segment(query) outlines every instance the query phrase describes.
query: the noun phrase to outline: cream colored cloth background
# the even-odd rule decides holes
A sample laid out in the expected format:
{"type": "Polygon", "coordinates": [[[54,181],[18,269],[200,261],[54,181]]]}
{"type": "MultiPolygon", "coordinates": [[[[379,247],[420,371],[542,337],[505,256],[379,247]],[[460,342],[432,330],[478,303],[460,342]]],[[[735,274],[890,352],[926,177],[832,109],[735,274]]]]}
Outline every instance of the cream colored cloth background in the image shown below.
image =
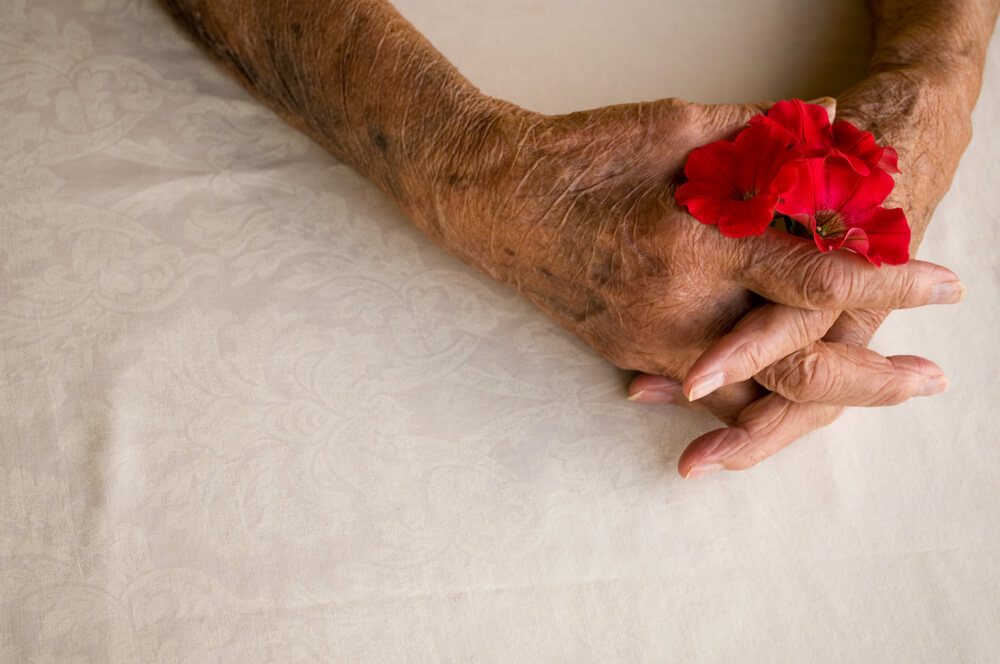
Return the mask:
{"type": "MultiPolygon", "coordinates": [[[[674,473],[677,456],[690,439],[715,425],[708,416],[625,401],[626,378],[525,301],[444,253],[414,230],[376,189],[257,104],[175,29],[152,0],[0,0],[0,663],[525,662],[1000,662],[1000,449],[998,445],[999,185],[1000,52],[994,44],[969,150],[919,254],[957,269],[970,290],[964,304],[894,313],[873,344],[884,353],[920,353],[941,363],[952,381],[947,393],[887,409],[857,410],[753,470],[685,482],[674,473]]],[[[861,74],[868,30],[861,2],[650,0],[404,0],[397,6],[483,90],[549,113],[664,96],[723,101],[832,95],[861,74]]]]}

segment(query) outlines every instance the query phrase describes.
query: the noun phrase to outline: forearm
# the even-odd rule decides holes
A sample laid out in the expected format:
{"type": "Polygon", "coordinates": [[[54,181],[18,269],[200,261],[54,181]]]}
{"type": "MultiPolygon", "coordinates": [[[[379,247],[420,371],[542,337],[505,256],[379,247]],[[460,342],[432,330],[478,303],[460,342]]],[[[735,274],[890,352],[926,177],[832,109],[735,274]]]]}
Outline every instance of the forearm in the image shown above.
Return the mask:
{"type": "Polygon", "coordinates": [[[467,158],[495,148],[485,144],[491,128],[510,106],[481,94],[385,0],[162,0],[181,25],[230,69],[246,87],[290,122],[381,187],[421,229],[467,259],[467,231],[449,227],[449,220],[439,212],[435,188],[444,183],[475,179],[469,168],[487,168],[491,160],[467,158]]]}
{"type": "Polygon", "coordinates": [[[896,70],[917,71],[938,84],[951,86],[957,112],[970,113],[978,95],[986,53],[1000,6],[1000,0],[870,0],[874,24],[874,50],[870,65],[872,73],[896,70]]]}
{"type": "Polygon", "coordinates": [[[875,37],[869,77],[841,95],[838,100],[838,117],[849,120],[873,132],[878,140],[897,149],[907,186],[892,193],[890,202],[906,211],[912,230],[911,255],[915,254],[935,208],[950,186],[961,156],[971,138],[971,116],[981,85],[986,53],[1000,6],[1000,0],[871,0],[875,37]]]}

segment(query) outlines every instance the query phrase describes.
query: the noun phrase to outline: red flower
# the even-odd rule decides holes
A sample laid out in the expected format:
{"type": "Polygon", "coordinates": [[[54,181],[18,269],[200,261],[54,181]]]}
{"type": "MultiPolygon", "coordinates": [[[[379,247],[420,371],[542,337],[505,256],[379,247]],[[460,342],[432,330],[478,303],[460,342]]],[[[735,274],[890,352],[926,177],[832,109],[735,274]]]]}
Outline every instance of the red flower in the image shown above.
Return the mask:
{"type": "Polygon", "coordinates": [[[898,155],[892,147],[882,147],[877,144],[873,135],[869,132],[861,130],[849,122],[843,121],[836,121],[831,128],[833,137],[831,154],[838,154],[847,158],[851,163],[852,168],[865,176],[873,169],[878,169],[890,173],[901,173],[898,169],[898,155]]]}
{"type": "Polygon", "coordinates": [[[827,156],[833,141],[828,114],[824,107],[814,104],[809,104],[796,99],[776,102],[765,115],[756,115],[749,121],[752,126],[774,127],[786,142],[786,147],[798,150],[801,156],[806,157],[827,156]]]}
{"type": "Polygon", "coordinates": [[[718,224],[720,231],[731,238],[762,234],[771,222],[780,193],[792,184],[781,167],[794,155],[788,152],[780,128],[759,126],[744,129],[734,141],[720,141],[695,149],[687,160],[684,172],[688,179],[676,192],[676,201],[687,208],[694,217],[705,224],[718,224]]]}
{"type": "Polygon", "coordinates": [[[802,159],[791,163],[786,169],[796,174],[796,185],[783,194],[776,211],[787,215],[811,229],[817,246],[823,252],[844,246],[864,256],[875,265],[905,263],[909,257],[910,228],[901,209],[887,209],[880,206],[894,186],[892,177],[880,169],[874,169],[867,175],[859,174],[844,157],[802,159]]]}
{"type": "Polygon", "coordinates": [[[897,166],[898,156],[893,148],[879,146],[870,132],[862,131],[849,122],[841,121],[835,122],[831,127],[826,110],[821,106],[794,99],[775,103],[766,115],[757,115],[749,121],[751,125],[775,127],[785,139],[787,148],[797,151],[802,158],[841,156],[846,158],[854,170],[863,175],[868,175],[872,169],[879,169],[892,173],[899,173],[897,166]]]}
{"type": "Polygon", "coordinates": [[[880,207],[894,186],[890,172],[898,173],[896,152],[892,148],[879,146],[872,135],[845,121],[831,123],[824,107],[793,100],[776,103],[766,115],[755,116],[733,142],[721,141],[694,150],[684,168],[688,181],[677,190],[676,199],[703,223],[718,224],[722,233],[734,238],[761,233],[772,223],[775,211],[792,217],[809,229],[818,248],[824,252],[844,246],[861,254],[874,264],[907,262],[910,230],[902,210],[880,207]]]}

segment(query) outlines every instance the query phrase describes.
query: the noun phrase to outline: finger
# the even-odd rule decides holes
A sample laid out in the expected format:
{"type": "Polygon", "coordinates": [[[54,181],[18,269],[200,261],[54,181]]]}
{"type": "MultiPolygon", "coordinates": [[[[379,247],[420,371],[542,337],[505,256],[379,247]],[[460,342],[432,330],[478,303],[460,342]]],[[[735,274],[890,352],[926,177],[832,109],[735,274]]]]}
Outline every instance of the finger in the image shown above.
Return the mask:
{"type": "Polygon", "coordinates": [[[890,312],[886,310],[857,309],[844,311],[827,333],[823,340],[856,345],[863,347],[867,346],[875,332],[884,321],[890,312]]]}
{"type": "Polygon", "coordinates": [[[904,355],[885,357],[873,351],[855,345],[818,341],[780,360],[757,374],[755,378],[760,384],[794,402],[818,402],[827,404],[861,406],[878,406],[895,405],[914,396],[926,396],[939,393],[946,388],[947,382],[940,367],[928,360],[916,356],[904,355]]]}
{"type": "Polygon", "coordinates": [[[644,403],[668,403],[696,410],[708,410],[724,423],[731,424],[735,422],[740,412],[749,404],[765,395],[767,391],[757,382],[748,380],[733,384],[719,390],[708,398],[697,401],[689,401],[684,395],[680,381],[664,376],[640,373],[632,381],[628,388],[629,400],[644,403]]]}
{"type": "Polygon", "coordinates": [[[643,403],[669,403],[703,410],[704,405],[689,402],[684,396],[680,382],[669,377],[651,374],[639,373],[631,382],[628,388],[628,400],[643,403]]]}
{"type": "Polygon", "coordinates": [[[732,139],[734,131],[743,129],[755,115],[764,114],[775,104],[771,101],[737,104],[694,104],[691,106],[699,112],[694,125],[698,127],[699,133],[708,143],[712,140],[732,139]]]}
{"type": "Polygon", "coordinates": [[[797,237],[771,229],[763,235],[746,237],[735,240],[719,235],[732,252],[733,280],[771,301],[813,310],[879,309],[897,309],[933,304],[956,303],[964,297],[965,289],[958,277],[951,270],[935,264],[914,260],[899,266],[884,265],[878,268],[853,252],[835,251],[827,253],[819,252],[811,240],[797,237]]]}
{"type": "Polygon", "coordinates": [[[750,404],[766,395],[768,391],[754,380],[746,380],[725,386],[706,397],[691,403],[703,404],[711,414],[724,423],[731,426],[737,422],[739,414],[750,404]]]}
{"type": "Polygon", "coordinates": [[[719,470],[740,470],[751,467],[774,454],[809,432],[833,422],[843,411],[844,407],[812,403],[804,404],[791,402],[777,394],[771,394],[748,406],[740,415],[736,426],[707,433],[692,442],[682,455],[678,465],[679,473],[687,479],[703,476],[719,470]]]}
{"type": "Polygon", "coordinates": [[[754,308],[736,324],[731,332],[719,339],[694,362],[683,383],[684,394],[691,400],[700,399],[724,385],[748,379],[788,355],[822,338],[838,318],[839,312],[810,310],[771,303],[754,308]]]}
{"type": "MultiPolygon", "coordinates": [[[[833,422],[843,411],[844,407],[814,403],[793,403],[779,394],[772,393],[747,407],[739,416],[737,426],[710,432],[693,441],[681,456],[678,467],[680,474],[686,478],[695,478],[723,469],[737,470],[750,467],[777,452],[809,432],[833,422]]],[[[872,310],[853,310],[844,312],[826,335],[826,340],[865,346],[888,312],[872,310]]]]}
{"type": "MultiPolygon", "coordinates": [[[[703,130],[707,126],[716,126],[728,129],[745,125],[754,116],[760,114],[766,114],[776,102],[772,101],[764,101],[755,103],[700,105],[704,112],[704,116],[700,124],[703,130]]],[[[805,103],[820,105],[826,110],[830,123],[834,121],[836,110],[836,99],[829,97],[821,97],[805,103]]]]}

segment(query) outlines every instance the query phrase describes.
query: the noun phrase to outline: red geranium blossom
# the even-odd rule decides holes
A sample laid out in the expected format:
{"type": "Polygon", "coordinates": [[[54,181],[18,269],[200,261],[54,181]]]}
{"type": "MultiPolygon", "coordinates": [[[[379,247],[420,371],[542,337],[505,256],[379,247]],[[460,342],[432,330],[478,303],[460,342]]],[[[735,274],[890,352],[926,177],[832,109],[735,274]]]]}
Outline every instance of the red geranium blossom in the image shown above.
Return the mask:
{"type": "Polygon", "coordinates": [[[684,168],[688,181],[678,188],[675,199],[702,223],[719,225],[721,233],[733,238],[762,233],[771,223],[780,223],[774,212],[785,215],[786,231],[796,232],[786,217],[790,217],[806,228],[822,252],[846,246],[862,255],[875,265],[906,263],[911,232],[902,210],[880,207],[895,185],[889,172],[898,173],[895,149],[879,146],[872,135],[843,120],[832,124],[824,107],[792,99],[776,103],[766,115],[756,115],[733,142],[721,141],[693,150],[684,168]]]}
{"type": "Polygon", "coordinates": [[[826,156],[832,143],[829,116],[825,108],[815,104],[809,104],[796,99],[776,102],[768,111],[766,115],[757,115],[750,119],[751,126],[765,126],[774,127],[785,140],[786,147],[798,149],[803,157],[826,156]]]}
{"type": "Polygon", "coordinates": [[[907,262],[910,237],[910,229],[902,209],[887,209],[880,206],[895,185],[891,176],[879,169],[874,169],[867,175],[859,174],[844,157],[798,159],[786,168],[796,173],[796,185],[791,189],[783,193],[776,211],[787,215],[811,229],[818,249],[825,252],[844,246],[857,252],[877,266],[883,263],[900,264],[907,262]]]}
{"type": "Polygon", "coordinates": [[[765,115],[757,115],[749,121],[751,125],[775,127],[785,136],[788,148],[796,150],[803,158],[841,156],[847,159],[853,169],[863,175],[868,175],[871,169],[879,169],[892,173],[899,173],[897,166],[897,154],[893,148],[879,146],[870,132],[862,131],[849,122],[837,121],[831,126],[827,112],[822,106],[806,103],[799,100],[778,101],[765,115]]]}
{"type": "Polygon", "coordinates": [[[870,170],[877,169],[890,173],[899,173],[897,152],[891,147],[882,147],[877,144],[871,132],[862,131],[848,121],[837,121],[832,124],[833,143],[832,147],[835,153],[846,157],[851,163],[852,168],[866,176],[870,170]],[[865,168],[859,168],[862,163],[865,168]]]}
{"type": "Polygon", "coordinates": [[[771,222],[781,192],[791,186],[786,173],[781,167],[794,155],[788,152],[779,128],[761,126],[744,129],[734,141],[720,141],[695,149],[687,160],[684,172],[688,179],[677,191],[675,199],[702,223],[717,224],[724,235],[732,237],[762,234],[771,222]]]}

